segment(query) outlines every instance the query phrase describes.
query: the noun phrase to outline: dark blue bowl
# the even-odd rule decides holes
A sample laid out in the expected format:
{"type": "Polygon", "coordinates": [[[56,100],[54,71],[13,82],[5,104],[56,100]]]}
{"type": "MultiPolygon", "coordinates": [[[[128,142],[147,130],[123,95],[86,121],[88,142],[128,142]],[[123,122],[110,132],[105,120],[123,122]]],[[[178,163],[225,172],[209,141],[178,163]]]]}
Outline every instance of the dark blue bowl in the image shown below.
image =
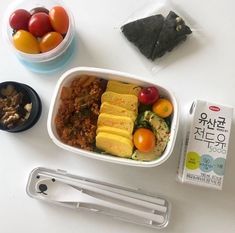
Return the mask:
{"type": "Polygon", "coordinates": [[[23,122],[23,123],[11,128],[8,128],[2,124],[0,124],[0,130],[3,130],[8,132],[12,132],[16,133],[17,132],[21,132],[26,130],[32,127],[39,119],[41,114],[42,108],[42,106],[40,98],[34,89],[29,86],[28,85],[12,81],[6,81],[8,82],[4,82],[0,83],[0,89],[3,88],[7,87],[9,85],[13,85],[17,92],[21,92],[23,94],[23,98],[26,102],[31,103],[32,103],[32,108],[30,112],[29,118],[23,122]]]}

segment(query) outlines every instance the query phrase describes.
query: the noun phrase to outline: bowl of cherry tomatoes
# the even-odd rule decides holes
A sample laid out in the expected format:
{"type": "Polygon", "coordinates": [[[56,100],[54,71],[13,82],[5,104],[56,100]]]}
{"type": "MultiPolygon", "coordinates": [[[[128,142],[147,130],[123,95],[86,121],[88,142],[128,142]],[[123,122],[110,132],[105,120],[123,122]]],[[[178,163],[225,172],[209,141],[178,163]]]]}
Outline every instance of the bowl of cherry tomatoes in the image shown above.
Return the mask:
{"type": "Polygon", "coordinates": [[[67,7],[60,1],[53,0],[47,1],[43,0],[37,1],[22,1],[9,6],[4,21],[5,21],[4,32],[7,41],[10,46],[21,62],[31,70],[37,72],[48,72],[56,70],[66,63],[72,55],[74,43],[75,27],[73,16],[67,7]]]}

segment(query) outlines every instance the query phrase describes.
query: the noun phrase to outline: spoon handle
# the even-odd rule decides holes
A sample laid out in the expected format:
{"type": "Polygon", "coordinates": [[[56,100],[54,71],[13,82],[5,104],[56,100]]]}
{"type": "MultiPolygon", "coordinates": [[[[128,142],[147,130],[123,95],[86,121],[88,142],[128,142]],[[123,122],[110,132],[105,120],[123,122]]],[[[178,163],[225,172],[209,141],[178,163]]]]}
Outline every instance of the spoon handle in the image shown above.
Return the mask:
{"type": "Polygon", "coordinates": [[[96,194],[100,194],[110,198],[119,200],[125,202],[130,203],[134,205],[140,206],[151,209],[152,210],[157,210],[157,211],[165,213],[167,211],[167,207],[162,205],[156,204],[146,201],[140,200],[141,199],[136,199],[132,197],[126,196],[118,193],[112,192],[105,190],[100,189],[87,185],[80,184],[79,186],[71,186],[75,188],[75,189],[80,188],[82,188],[83,189],[85,193],[89,194],[91,196],[95,197],[96,194]]]}
{"type": "Polygon", "coordinates": [[[160,198],[148,196],[145,195],[140,193],[136,193],[132,190],[127,190],[122,188],[122,189],[101,184],[97,183],[93,183],[86,181],[82,180],[78,180],[77,183],[78,184],[86,184],[91,187],[96,187],[96,188],[108,191],[113,194],[114,193],[116,193],[122,195],[126,197],[130,197],[136,199],[134,200],[138,200],[154,203],[160,205],[165,205],[165,200],[160,198]]]}

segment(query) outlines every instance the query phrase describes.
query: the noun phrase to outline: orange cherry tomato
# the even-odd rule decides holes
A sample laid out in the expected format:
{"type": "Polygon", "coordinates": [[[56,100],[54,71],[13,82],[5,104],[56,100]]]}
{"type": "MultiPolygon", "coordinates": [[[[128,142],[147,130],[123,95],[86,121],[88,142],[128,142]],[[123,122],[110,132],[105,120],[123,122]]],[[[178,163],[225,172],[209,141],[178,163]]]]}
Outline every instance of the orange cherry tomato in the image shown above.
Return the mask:
{"type": "Polygon", "coordinates": [[[155,113],[160,117],[165,118],[171,115],[173,111],[173,107],[172,103],[168,100],[164,98],[160,98],[157,102],[154,103],[152,107],[152,111],[155,113]]]}
{"type": "Polygon", "coordinates": [[[42,40],[40,42],[39,47],[40,45],[40,50],[42,53],[45,52],[49,51],[57,47],[63,40],[63,38],[61,34],[57,32],[50,32],[48,33],[42,37],[42,40]]]}
{"type": "Polygon", "coordinates": [[[149,152],[153,150],[155,146],[155,137],[154,133],[150,130],[145,128],[140,128],[136,130],[133,137],[135,147],[140,151],[143,152],[149,152]]]}
{"type": "Polygon", "coordinates": [[[66,11],[63,7],[59,6],[55,6],[49,11],[49,15],[50,21],[52,26],[55,31],[61,33],[63,35],[65,35],[67,33],[69,26],[69,17],[66,11]]]}
{"type": "Polygon", "coordinates": [[[16,49],[17,49],[25,53],[34,54],[36,54],[40,53],[39,45],[38,41],[30,32],[23,30],[19,30],[14,34],[13,39],[13,43],[16,49]]]}

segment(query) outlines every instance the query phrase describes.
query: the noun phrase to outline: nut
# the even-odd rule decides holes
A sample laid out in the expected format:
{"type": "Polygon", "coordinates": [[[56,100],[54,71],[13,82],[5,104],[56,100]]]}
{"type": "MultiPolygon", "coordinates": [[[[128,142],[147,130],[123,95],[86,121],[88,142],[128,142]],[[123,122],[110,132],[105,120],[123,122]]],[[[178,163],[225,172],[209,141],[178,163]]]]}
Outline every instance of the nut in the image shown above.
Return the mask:
{"type": "Polygon", "coordinates": [[[0,124],[7,128],[12,128],[26,121],[29,117],[30,113],[32,109],[32,103],[25,103],[25,101],[23,97],[23,93],[19,92],[11,85],[7,85],[6,87],[2,88],[1,87],[0,94],[1,94],[0,99],[0,124]]]}

